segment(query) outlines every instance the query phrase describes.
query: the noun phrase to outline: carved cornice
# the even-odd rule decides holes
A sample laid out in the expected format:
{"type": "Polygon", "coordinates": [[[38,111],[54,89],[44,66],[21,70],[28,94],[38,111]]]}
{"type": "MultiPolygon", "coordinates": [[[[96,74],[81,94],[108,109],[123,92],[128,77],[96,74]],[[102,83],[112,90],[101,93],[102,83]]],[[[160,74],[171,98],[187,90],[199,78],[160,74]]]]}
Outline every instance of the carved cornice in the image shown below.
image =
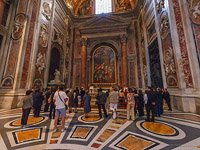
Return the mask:
{"type": "Polygon", "coordinates": [[[77,27],[82,35],[87,35],[87,37],[102,36],[109,36],[111,35],[118,36],[121,34],[125,34],[131,23],[132,19],[133,18],[122,19],[124,18],[114,16],[112,15],[105,15],[101,16],[97,16],[93,18],[92,18],[85,22],[78,25],[78,27],[77,27]],[[99,35],[100,34],[102,35],[99,35]]]}

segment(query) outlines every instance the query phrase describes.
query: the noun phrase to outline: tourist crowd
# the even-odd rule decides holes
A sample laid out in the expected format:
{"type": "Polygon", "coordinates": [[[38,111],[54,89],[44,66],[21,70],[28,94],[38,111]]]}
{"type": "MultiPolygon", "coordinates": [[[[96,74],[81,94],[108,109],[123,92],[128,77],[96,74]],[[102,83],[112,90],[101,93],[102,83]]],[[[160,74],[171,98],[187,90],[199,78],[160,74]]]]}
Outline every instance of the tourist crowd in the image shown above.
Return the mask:
{"type": "Polygon", "coordinates": [[[70,89],[65,90],[63,86],[59,86],[58,88],[47,89],[43,91],[40,89],[30,90],[26,91],[26,95],[21,99],[19,107],[22,107],[22,115],[21,124],[23,128],[27,126],[28,117],[32,108],[33,110],[34,117],[39,117],[42,108],[44,108],[44,112],[49,112],[49,119],[54,119],[54,133],[57,129],[57,125],[59,122],[59,117],[61,120],[62,130],[60,131],[65,131],[64,123],[65,125],[66,109],[70,114],[73,110],[76,114],[78,110],[77,108],[80,107],[84,108],[85,119],[91,111],[91,94],[95,96],[97,108],[98,108],[99,116],[101,118],[103,117],[101,109],[102,111],[103,109],[104,117],[108,117],[108,111],[110,110],[112,113],[112,118],[115,119],[118,117],[117,110],[119,108],[126,108],[127,115],[127,119],[135,120],[136,118],[140,118],[145,115],[144,110],[146,110],[146,121],[150,121],[155,122],[155,116],[160,117],[163,113],[163,101],[164,99],[170,112],[172,110],[170,102],[170,95],[167,89],[155,88],[148,87],[143,94],[142,90],[138,90],[134,88],[120,88],[112,87],[111,89],[107,90],[100,88],[96,92],[91,90],[87,90],[76,88],[74,90],[70,89]]]}

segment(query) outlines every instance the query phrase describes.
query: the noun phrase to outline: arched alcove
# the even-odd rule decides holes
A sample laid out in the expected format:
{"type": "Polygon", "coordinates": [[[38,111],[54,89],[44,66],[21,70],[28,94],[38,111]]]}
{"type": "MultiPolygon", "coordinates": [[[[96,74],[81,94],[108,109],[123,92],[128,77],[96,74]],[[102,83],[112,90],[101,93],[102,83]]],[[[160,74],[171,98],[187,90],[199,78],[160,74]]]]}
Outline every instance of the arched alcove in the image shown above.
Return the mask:
{"type": "Polygon", "coordinates": [[[50,81],[54,79],[54,73],[56,69],[59,70],[60,70],[60,57],[61,55],[58,48],[57,47],[53,47],[51,51],[50,63],[49,72],[49,80],[47,81],[50,81]]]}

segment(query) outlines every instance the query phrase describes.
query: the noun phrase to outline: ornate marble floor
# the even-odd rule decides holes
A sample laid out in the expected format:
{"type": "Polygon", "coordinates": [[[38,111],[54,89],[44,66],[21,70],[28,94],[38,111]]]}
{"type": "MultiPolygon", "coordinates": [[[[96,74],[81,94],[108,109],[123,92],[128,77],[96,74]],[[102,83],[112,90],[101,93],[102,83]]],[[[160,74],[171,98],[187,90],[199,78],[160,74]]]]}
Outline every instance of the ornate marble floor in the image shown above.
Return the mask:
{"type": "Polygon", "coordinates": [[[144,122],[145,118],[137,119],[135,122],[124,119],[122,113],[119,118],[115,120],[111,119],[111,117],[100,119],[95,111],[90,114],[89,118],[85,118],[80,110],[77,114],[72,113],[67,115],[65,124],[67,129],[64,133],[59,130],[55,133],[53,133],[53,120],[48,120],[48,113],[42,113],[40,118],[35,118],[31,115],[29,118],[28,123],[30,127],[23,129],[20,128],[21,109],[15,109],[13,110],[0,110],[0,150],[32,150],[53,149],[88,150],[102,149],[103,150],[146,150],[150,149],[159,150],[161,149],[166,150],[200,150],[200,116],[198,115],[187,113],[180,113],[170,112],[166,113],[160,118],[156,118],[156,122],[144,122]]]}

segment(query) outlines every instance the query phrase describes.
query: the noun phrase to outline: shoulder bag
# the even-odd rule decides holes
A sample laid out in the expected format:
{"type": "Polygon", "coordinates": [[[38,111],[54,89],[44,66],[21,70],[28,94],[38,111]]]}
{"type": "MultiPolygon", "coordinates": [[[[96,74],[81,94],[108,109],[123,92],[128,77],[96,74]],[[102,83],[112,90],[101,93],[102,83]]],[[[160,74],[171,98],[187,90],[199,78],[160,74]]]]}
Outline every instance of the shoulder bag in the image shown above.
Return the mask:
{"type": "Polygon", "coordinates": [[[60,96],[60,95],[58,90],[58,95],[61,101],[62,101],[65,106],[65,107],[67,111],[68,107],[65,102],[64,102],[60,96]]]}

